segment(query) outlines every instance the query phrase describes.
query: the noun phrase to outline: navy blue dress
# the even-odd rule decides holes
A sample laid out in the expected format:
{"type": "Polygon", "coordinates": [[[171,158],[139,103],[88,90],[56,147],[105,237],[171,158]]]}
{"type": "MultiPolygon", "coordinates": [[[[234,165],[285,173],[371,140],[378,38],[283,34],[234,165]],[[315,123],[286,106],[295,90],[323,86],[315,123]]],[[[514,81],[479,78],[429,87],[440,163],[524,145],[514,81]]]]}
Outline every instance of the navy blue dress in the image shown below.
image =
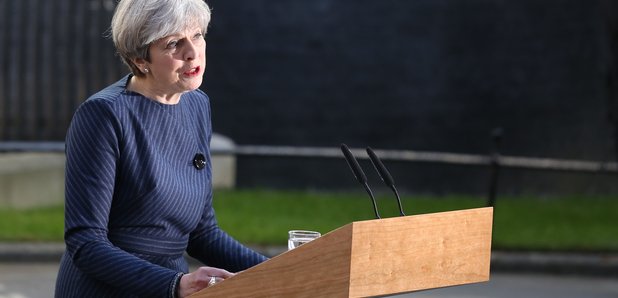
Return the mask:
{"type": "Polygon", "coordinates": [[[65,233],[66,251],[62,259],[55,289],[55,297],[174,297],[173,289],[180,273],[188,273],[188,265],[183,256],[184,251],[209,266],[223,268],[233,272],[243,270],[264,261],[265,257],[243,246],[218,227],[212,205],[212,180],[209,144],[212,132],[208,96],[199,90],[184,93],[179,103],[174,105],[161,104],[126,89],[128,76],[96,94],[80,105],[73,117],[66,139],[65,233]],[[194,156],[199,153],[206,157],[206,166],[201,170],[193,165],[194,156]]]}

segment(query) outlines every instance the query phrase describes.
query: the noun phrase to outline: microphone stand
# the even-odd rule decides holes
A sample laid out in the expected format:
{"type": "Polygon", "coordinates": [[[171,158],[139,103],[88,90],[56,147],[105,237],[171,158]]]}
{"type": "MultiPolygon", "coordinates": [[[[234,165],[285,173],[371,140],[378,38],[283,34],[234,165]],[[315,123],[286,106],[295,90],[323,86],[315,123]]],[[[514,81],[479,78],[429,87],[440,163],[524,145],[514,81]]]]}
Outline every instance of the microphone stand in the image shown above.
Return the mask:
{"type": "Polygon", "coordinates": [[[396,197],[399,209],[400,215],[405,216],[399,194],[397,190],[393,179],[389,172],[375,153],[370,147],[367,147],[366,150],[369,156],[374,167],[379,174],[382,180],[394,193],[396,197]]]}
{"type": "Polygon", "coordinates": [[[375,198],[367,182],[367,179],[365,174],[362,170],[356,159],[350,150],[345,144],[341,144],[341,149],[347,162],[355,177],[358,182],[362,184],[364,188],[369,195],[372,201],[375,214],[376,218],[379,219],[381,218],[379,214],[375,198]]]}

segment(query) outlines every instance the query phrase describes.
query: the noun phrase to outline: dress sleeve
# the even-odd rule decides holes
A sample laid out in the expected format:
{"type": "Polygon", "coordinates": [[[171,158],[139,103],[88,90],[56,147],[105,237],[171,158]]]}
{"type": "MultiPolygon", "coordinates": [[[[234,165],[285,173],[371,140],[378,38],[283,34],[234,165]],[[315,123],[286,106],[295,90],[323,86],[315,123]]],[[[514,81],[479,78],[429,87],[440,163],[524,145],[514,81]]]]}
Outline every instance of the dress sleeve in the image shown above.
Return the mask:
{"type": "MultiPolygon", "coordinates": [[[[266,257],[244,246],[218,227],[212,204],[213,195],[212,192],[212,185],[209,185],[207,190],[206,201],[202,215],[197,226],[190,234],[187,252],[189,255],[197,259],[206,265],[225,269],[232,272],[236,272],[244,270],[267,260],[266,257]]],[[[195,121],[203,125],[206,138],[206,146],[211,143],[212,131],[209,97],[202,91],[198,89],[201,104],[203,104],[200,110],[205,111],[204,118],[195,121]]],[[[212,169],[209,156],[209,162],[206,169],[209,172],[208,177],[212,177],[212,169]]]]}
{"type": "Polygon", "coordinates": [[[108,103],[102,100],[88,100],[76,111],[68,131],[66,141],[65,220],[65,239],[67,252],[75,266],[91,277],[142,296],[151,297],[170,297],[178,272],[150,263],[114,246],[108,239],[108,221],[114,192],[117,163],[119,155],[119,140],[122,133],[122,128],[108,103]]]}
{"type": "Polygon", "coordinates": [[[212,187],[209,192],[203,215],[197,227],[190,235],[189,244],[187,250],[188,254],[207,265],[225,269],[232,272],[236,272],[244,270],[256,265],[266,260],[266,257],[243,245],[219,228],[212,205],[212,187]]]}

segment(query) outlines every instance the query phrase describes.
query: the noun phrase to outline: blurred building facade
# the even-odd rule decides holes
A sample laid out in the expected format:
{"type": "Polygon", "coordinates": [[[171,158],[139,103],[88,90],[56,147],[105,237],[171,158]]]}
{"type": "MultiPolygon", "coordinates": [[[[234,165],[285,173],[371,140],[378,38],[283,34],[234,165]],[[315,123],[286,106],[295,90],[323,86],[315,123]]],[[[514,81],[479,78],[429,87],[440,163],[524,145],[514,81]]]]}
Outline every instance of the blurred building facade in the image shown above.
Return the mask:
{"type": "MultiPolygon", "coordinates": [[[[501,148],[502,154],[592,160],[616,160],[616,107],[616,22],[618,11],[613,1],[560,0],[546,1],[432,0],[410,1],[325,0],[305,1],[208,0],[214,14],[207,38],[208,66],[202,88],[211,96],[214,130],[241,144],[336,146],[345,141],[349,146],[487,154],[492,146],[489,134],[494,127],[503,127],[505,134],[501,148]]],[[[115,0],[27,0],[23,1],[0,1],[0,40],[6,45],[0,48],[0,140],[62,140],[74,109],[90,94],[128,73],[115,54],[107,32],[115,0]]],[[[343,163],[245,158],[238,161],[239,185],[253,186],[334,187],[351,181],[340,181],[347,169],[343,163]]],[[[480,192],[486,188],[486,169],[462,168],[445,166],[392,164],[393,169],[411,190],[453,192],[463,191],[480,192]]],[[[613,177],[594,177],[560,173],[548,178],[538,178],[535,173],[510,172],[503,173],[512,186],[506,190],[517,192],[563,189],[567,191],[614,192],[613,177]]]]}

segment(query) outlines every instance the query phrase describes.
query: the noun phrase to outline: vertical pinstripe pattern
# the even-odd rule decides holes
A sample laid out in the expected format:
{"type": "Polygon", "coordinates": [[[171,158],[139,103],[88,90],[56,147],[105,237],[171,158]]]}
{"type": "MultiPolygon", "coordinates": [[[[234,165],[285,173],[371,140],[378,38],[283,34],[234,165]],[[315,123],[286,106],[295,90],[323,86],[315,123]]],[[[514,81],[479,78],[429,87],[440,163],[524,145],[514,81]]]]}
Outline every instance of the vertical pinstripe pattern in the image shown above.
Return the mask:
{"type": "Polygon", "coordinates": [[[174,278],[178,272],[187,272],[188,266],[182,255],[185,250],[192,256],[208,265],[235,271],[243,270],[264,261],[265,257],[241,245],[218,227],[212,207],[211,170],[209,147],[211,132],[209,103],[206,95],[198,90],[183,94],[179,104],[165,105],[149,100],[138,94],[126,90],[128,76],[84,101],[75,113],[66,137],[66,185],[65,238],[67,250],[62,259],[56,286],[55,297],[170,297],[174,278]],[[192,164],[193,156],[199,152],[207,156],[207,168],[198,171],[192,164]]]}

